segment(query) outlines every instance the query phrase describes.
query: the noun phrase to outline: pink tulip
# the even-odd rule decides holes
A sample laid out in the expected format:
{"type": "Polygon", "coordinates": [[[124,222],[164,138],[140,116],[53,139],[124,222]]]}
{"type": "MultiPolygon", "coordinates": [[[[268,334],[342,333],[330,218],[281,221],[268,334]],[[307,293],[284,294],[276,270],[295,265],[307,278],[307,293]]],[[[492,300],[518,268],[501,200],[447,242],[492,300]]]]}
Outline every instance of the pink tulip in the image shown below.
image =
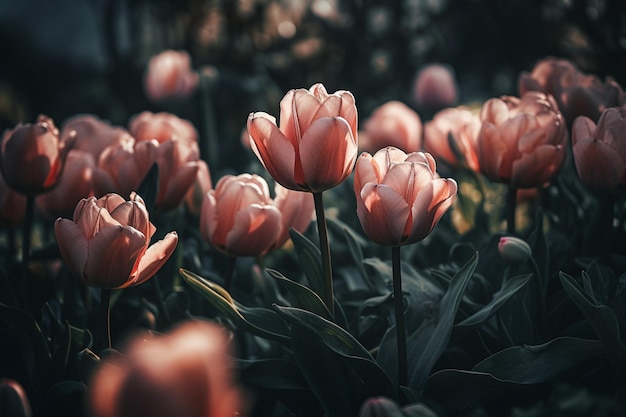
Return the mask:
{"type": "Polygon", "coordinates": [[[158,192],[156,202],[156,208],[162,211],[168,211],[180,205],[184,199],[186,194],[191,188],[196,180],[198,168],[198,154],[191,147],[179,140],[171,140],[161,144],[157,147],[157,157],[156,161],[159,169],[159,179],[158,192]]]}
{"type": "Polygon", "coordinates": [[[281,222],[282,226],[281,231],[271,249],[282,247],[290,238],[289,230],[294,229],[299,232],[304,232],[311,222],[314,211],[314,201],[310,193],[289,190],[276,182],[274,204],[281,213],[281,222]]]}
{"type": "Polygon", "coordinates": [[[198,321],[188,321],[165,335],[143,332],[133,337],[122,355],[115,355],[102,360],[92,377],[87,394],[90,415],[94,417],[209,417],[246,416],[245,400],[236,384],[234,362],[230,354],[229,339],[224,329],[214,323],[198,321]]]}
{"type": "Polygon", "coordinates": [[[144,80],[145,88],[148,98],[155,102],[164,101],[170,99],[183,99],[188,97],[196,90],[199,81],[199,77],[197,73],[193,71],[189,54],[183,51],[166,50],[150,58],[147,68],[144,80]]]}
{"type": "Polygon", "coordinates": [[[184,198],[185,203],[190,212],[196,215],[201,214],[201,209],[205,194],[212,189],[212,181],[207,163],[203,160],[198,160],[198,167],[195,181],[194,182],[187,192],[184,198]]]}
{"type": "Polygon", "coordinates": [[[91,153],[97,162],[101,152],[107,147],[122,142],[127,141],[130,137],[129,131],[121,127],[114,126],[107,122],[103,121],[94,115],[85,114],[76,115],[64,121],[61,131],[61,141],[76,140],[71,149],[85,151],[91,153]]]}
{"type": "Polygon", "coordinates": [[[315,84],[308,90],[302,89],[290,90],[280,102],[280,128],[276,124],[276,119],[265,112],[250,113],[247,123],[252,149],[273,178],[287,188],[298,191],[319,192],[332,188],[344,181],[352,171],[358,150],[357,141],[357,112],[353,95],[347,91],[338,91],[329,95],[322,84],[315,84]]]}
{"type": "Polygon", "coordinates": [[[431,121],[427,122],[425,126],[424,145],[425,149],[435,157],[443,160],[452,166],[457,167],[461,166],[470,168],[475,171],[479,171],[479,165],[476,153],[476,143],[481,125],[479,115],[464,107],[450,107],[438,112],[431,121]]]}
{"type": "Polygon", "coordinates": [[[198,134],[196,129],[192,123],[173,114],[165,112],[155,113],[145,111],[132,117],[129,122],[129,130],[133,137],[138,141],[156,139],[160,144],[174,139],[186,144],[199,154],[198,147],[198,134]]]}
{"type": "Polygon", "coordinates": [[[518,188],[538,187],[550,182],[557,174],[564,162],[567,133],[562,116],[552,96],[536,91],[530,91],[520,98],[509,96],[487,100],[481,108],[480,116],[482,124],[478,139],[477,154],[481,171],[487,178],[518,188]]]}
{"type": "Polygon", "coordinates": [[[421,148],[422,138],[422,123],[418,114],[404,103],[397,101],[389,101],[375,109],[371,116],[365,122],[363,130],[359,135],[359,148],[364,151],[373,153],[387,146],[394,146],[407,152],[417,151],[421,148]]]}
{"type": "Polygon", "coordinates": [[[161,240],[150,246],[150,241],[156,229],[149,219],[149,215],[143,200],[133,192],[129,201],[116,194],[109,194],[99,199],[92,197],[81,200],[76,207],[72,220],[57,218],[54,228],[61,255],[73,274],[90,286],[111,289],[122,288],[138,285],[148,280],[158,271],[174,252],[178,241],[177,232],[170,232],[161,240]]]}
{"type": "Polygon", "coordinates": [[[429,111],[437,111],[443,108],[455,105],[458,98],[457,88],[454,73],[450,66],[438,64],[429,64],[420,69],[416,77],[414,84],[414,100],[419,108],[429,111]]]}
{"type": "Polygon", "coordinates": [[[419,241],[428,236],[445,212],[451,205],[457,190],[457,183],[452,179],[442,179],[437,177],[435,161],[430,154],[421,152],[407,153],[391,146],[378,151],[374,156],[363,152],[356,162],[354,188],[357,204],[357,215],[364,230],[369,239],[382,245],[395,246],[405,245],[419,241]]]}
{"type": "Polygon", "coordinates": [[[14,190],[22,194],[36,195],[47,191],[56,186],[62,172],[67,154],[74,141],[62,142],[59,136],[59,131],[51,118],[40,114],[35,124],[19,124],[14,129],[5,131],[2,139],[0,151],[0,170],[7,185],[14,190]]]}
{"type": "Polygon", "coordinates": [[[623,190],[626,185],[626,107],[613,107],[605,110],[600,117],[597,126],[589,117],[581,116],[574,121],[572,132],[572,143],[574,160],[579,177],[582,183],[591,189],[598,192],[617,192],[623,190]]]}

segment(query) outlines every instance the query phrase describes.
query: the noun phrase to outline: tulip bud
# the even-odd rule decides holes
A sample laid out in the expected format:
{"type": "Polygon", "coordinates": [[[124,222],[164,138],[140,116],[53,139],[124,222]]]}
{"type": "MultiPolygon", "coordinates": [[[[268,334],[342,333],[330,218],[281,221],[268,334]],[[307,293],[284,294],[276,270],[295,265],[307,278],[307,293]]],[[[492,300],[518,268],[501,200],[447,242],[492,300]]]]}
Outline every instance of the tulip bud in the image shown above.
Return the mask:
{"type": "Polygon", "coordinates": [[[527,242],[519,238],[507,236],[509,237],[501,237],[498,244],[498,249],[501,256],[507,263],[516,264],[526,262],[532,255],[531,249],[527,242]]]}

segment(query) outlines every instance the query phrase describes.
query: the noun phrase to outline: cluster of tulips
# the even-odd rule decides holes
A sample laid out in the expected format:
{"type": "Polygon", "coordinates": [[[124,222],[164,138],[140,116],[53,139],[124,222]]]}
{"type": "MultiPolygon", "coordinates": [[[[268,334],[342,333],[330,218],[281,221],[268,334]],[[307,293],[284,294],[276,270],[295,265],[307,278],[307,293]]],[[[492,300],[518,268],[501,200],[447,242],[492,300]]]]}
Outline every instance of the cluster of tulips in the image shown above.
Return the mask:
{"type": "MultiPolygon", "coordinates": [[[[584,74],[567,61],[548,58],[520,77],[519,96],[492,97],[475,110],[465,106],[444,108],[423,126],[417,112],[399,101],[387,102],[373,112],[359,132],[356,99],[348,90],[329,94],[322,84],[288,91],[280,103],[279,119],[263,111],[250,113],[246,124],[249,146],[276,184],[272,193],[266,179],[257,174],[224,175],[213,185],[207,164],[200,156],[197,131],[190,122],[169,113],[144,112],[131,118],[127,128],[115,126],[88,114],[66,119],[60,129],[45,115],[32,124],[21,124],[3,134],[0,152],[0,215],[4,224],[24,224],[19,273],[9,278],[12,296],[4,298],[37,318],[41,307],[28,299],[30,245],[35,210],[52,225],[62,260],[71,273],[85,285],[101,289],[102,329],[95,329],[98,354],[112,347],[109,324],[110,291],[143,284],[155,276],[174,253],[180,240],[176,230],[160,236],[150,218],[185,207],[198,218],[198,232],[212,248],[230,257],[259,257],[284,247],[294,233],[304,233],[316,217],[323,287],[316,294],[328,321],[332,323],[341,306],[335,301],[332,259],[323,194],[351,178],[355,211],[365,236],[373,242],[391,248],[397,355],[396,387],[409,387],[400,248],[426,239],[453,204],[458,191],[457,180],[439,175],[436,160],[449,172],[468,170],[508,187],[507,229],[514,236],[517,190],[541,188],[553,182],[568,159],[568,134],[571,138],[573,160],[581,183],[599,195],[618,196],[626,183],[626,110],[623,91],[615,82],[584,74]]],[[[253,396],[246,396],[236,384],[232,356],[233,335],[217,324],[195,319],[163,335],[143,333],[133,338],[122,354],[104,355],[88,382],[87,408],[93,416],[219,416],[244,415],[252,408],[253,396]]],[[[146,90],[154,99],[188,95],[198,85],[186,55],[172,52],[156,61],[146,79],[146,90]]],[[[402,410],[394,401],[378,398],[363,402],[360,415],[432,415],[423,407],[402,410]]],[[[522,262],[531,257],[529,246],[523,240],[509,237],[501,241],[502,256],[511,262],[522,262]]],[[[15,381],[2,380],[2,391],[14,393],[28,416],[28,403],[15,381]]],[[[231,276],[225,276],[218,291],[230,304],[231,276]]],[[[326,415],[337,416],[337,410],[325,408],[326,415]]],[[[187,279],[194,274],[182,269],[181,274],[187,279]]]]}

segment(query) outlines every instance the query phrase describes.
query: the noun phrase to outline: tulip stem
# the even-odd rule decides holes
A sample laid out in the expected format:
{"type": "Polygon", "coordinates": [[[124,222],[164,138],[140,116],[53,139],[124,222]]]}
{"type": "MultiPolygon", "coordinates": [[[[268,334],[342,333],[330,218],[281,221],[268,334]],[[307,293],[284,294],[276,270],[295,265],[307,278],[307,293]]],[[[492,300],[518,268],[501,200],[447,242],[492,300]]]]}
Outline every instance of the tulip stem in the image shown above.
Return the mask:
{"type": "Polygon", "coordinates": [[[28,292],[29,268],[30,259],[31,239],[32,227],[34,220],[34,205],[35,199],[34,195],[26,195],[26,201],[25,216],[23,228],[22,245],[21,279],[20,280],[18,293],[24,308],[26,311],[30,311],[30,307],[27,296],[28,292]]]}
{"type": "Polygon", "coordinates": [[[517,196],[517,187],[512,186],[508,186],[507,197],[506,195],[507,230],[508,234],[514,235],[516,230],[515,220],[516,216],[517,196]]]}
{"type": "Polygon", "coordinates": [[[314,192],[313,195],[319,236],[322,264],[325,280],[325,288],[324,301],[332,317],[334,317],[334,295],[332,269],[331,265],[330,248],[328,236],[327,224],[325,216],[322,196],[322,192],[314,192]]]}
{"type": "Polygon", "coordinates": [[[528,259],[533,272],[533,277],[535,292],[539,308],[539,321],[540,333],[544,340],[548,340],[549,334],[549,328],[544,287],[542,274],[537,263],[532,256],[528,259]]]}
{"type": "Polygon", "coordinates": [[[165,326],[169,326],[171,322],[171,318],[168,310],[164,300],[163,293],[160,283],[158,274],[151,279],[153,283],[154,289],[156,293],[157,302],[157,306],[159,313],[159,317],[161,325],[165,326]]]}
{"type": "Polygon", "coordinates": [[[408,386],[408,372],[407,359],[406,336],[403,303],[403,296],[401,276],[401,261],[400,246],[394,246],[391,248],[392,252],[393,287],[393,297],[394,301],[397,341],[398,363],[398,381],[400,386],[408,386]]]}
{"type": "Polygon", "coordinates": [[[104,337],[104,342],[106,343],[103,350],[112,346],[111,342],[110,321],[110,302],[111,294],[112,290],[108,288],[101,288],[101,307],[100,305],[101,312],[102,334],[104,337]]]}

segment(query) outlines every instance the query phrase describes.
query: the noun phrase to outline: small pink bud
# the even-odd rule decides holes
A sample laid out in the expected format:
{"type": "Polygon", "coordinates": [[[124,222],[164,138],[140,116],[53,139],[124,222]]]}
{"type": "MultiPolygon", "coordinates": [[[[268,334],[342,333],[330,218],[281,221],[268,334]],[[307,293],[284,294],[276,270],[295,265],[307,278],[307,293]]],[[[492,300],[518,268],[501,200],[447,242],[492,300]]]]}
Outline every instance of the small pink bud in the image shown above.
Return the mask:
{"type": "Polygon", "coordinates": [[[501,237],[498,245],[498,249],[502,258],[507,262],[514,264],[526,262],[531,257],[532,253],[531,249],[527,242],[518,238],[508,236],[506,237],[501,237]]]}

